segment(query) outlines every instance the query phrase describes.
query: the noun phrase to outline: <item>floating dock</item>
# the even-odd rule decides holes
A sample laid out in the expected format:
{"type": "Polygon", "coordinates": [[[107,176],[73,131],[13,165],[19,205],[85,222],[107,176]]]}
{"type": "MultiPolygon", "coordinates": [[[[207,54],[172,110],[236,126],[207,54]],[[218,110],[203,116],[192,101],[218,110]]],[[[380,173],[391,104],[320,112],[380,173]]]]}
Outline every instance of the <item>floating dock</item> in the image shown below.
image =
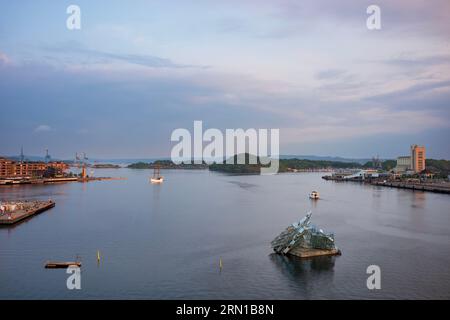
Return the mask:
{"type": "Polygon", "coordinates": [[[0,213],[0,225],[11,225],[23,220],[27,218],[40,213],[54,207],[55,206],[55,202],[51,200],[46,201],[26,201],[8,202],[2,203],[2,206],[11,207],[17,208],[13,210],[7,210],[4,212],[0,213]]]}
{"type": "Polygon", "coordinates": [[[81,267],[81,262],[48,262],[45,264],[45,268],[56,269],[66,269],[71,266],[81,267]]]}

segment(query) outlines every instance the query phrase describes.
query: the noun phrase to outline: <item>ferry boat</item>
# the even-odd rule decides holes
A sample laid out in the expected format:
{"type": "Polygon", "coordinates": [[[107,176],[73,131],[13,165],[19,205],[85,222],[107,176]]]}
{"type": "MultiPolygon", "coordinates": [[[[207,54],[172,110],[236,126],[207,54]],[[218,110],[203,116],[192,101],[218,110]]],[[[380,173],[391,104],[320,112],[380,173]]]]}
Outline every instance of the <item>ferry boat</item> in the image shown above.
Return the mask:
{"type": "Polygon", "coordinates": [[[309,196],[310,199],[314,199],[315,200],[320,198],[319,192],[315,191],[312,191],[309,196]]]}
{"type": "Polygon", "coordinates": [[[159,184],[163,182],[163,178],[160,174],[160,168],[158,164],[154,169],[154,171],[153,175],[150,180],[152,184],[159,184]]]}

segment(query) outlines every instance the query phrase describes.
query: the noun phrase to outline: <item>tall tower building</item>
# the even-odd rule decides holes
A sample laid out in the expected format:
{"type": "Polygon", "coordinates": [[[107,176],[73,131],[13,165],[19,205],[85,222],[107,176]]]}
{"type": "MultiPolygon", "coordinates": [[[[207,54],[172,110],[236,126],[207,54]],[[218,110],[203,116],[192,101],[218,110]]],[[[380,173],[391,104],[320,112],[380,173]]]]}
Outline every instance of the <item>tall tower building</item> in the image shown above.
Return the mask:
{"type": "Polygon", "coordinates": [[[424,146],[412,145],[411,148],[411,160],[412,170],[415,172],[420,172],[424,170],[425,168],[425,162],[426,158],[425,153],[425,148],[424,146]]]}

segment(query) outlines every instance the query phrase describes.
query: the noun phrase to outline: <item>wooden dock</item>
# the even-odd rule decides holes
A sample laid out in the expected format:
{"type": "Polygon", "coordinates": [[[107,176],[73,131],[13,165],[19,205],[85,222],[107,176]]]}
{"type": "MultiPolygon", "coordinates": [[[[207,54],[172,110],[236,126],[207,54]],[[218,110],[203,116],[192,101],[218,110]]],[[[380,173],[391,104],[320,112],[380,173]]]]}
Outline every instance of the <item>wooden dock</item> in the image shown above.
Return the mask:
{"type": "Polygon", "coordinates": [[[66,269],[71,266],[81,267],[81,262],[48,262],[45,264],[45,268],[56,269],[66,269]]]}
{"type": "Polygon", "coordinates": [[[0,225],[12,225],[27,218],[35,215],[54,207],[55,206],[55,202],[51,200],[46,201],[29,201],[17,202],[19,209],[10,212],[0,213],[0,225]]]}

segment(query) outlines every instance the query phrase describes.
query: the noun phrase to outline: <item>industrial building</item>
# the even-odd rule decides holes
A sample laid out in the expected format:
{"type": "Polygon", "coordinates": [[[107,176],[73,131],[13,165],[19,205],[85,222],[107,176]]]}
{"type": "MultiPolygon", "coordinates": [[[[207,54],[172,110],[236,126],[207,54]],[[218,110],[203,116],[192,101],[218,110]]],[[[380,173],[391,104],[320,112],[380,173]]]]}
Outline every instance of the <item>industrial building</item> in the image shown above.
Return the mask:
{"type": "Polygon", "coordinates": [[[407,173],[405,172],[417,173],[422,172],[426,167],[425,163],[426,161],[426,151],[424,146],[420,146],[413,144],[410,148],[411,152],[410,156],[401,156],[397,158],[397,164],[394,170],[399,173],[407,173]]]}

